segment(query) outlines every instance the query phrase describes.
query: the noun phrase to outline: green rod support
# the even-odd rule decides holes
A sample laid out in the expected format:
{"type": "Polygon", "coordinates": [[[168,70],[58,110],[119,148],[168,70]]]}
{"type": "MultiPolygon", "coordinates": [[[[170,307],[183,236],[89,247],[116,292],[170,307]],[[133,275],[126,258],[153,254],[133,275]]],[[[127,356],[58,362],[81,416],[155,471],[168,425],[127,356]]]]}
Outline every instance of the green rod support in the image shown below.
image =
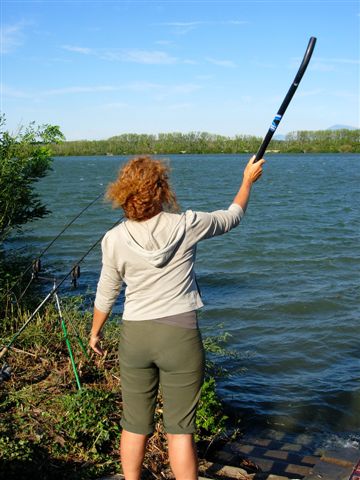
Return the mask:
{"type": "Polygon", "coordinates": [[[87,360],[90,360],[90,358],[85,347],[83,342],[74,324],[70,318],[68,318],[68,321],[70,325],[73,330],[75,335],[82,350],[87,360]]]}
{"type": "Polygon", "coordinates": [[[80,390],[82,389],[75,362],[68,334],[65,321],[62,314],[59,298],[56,292],[55,293],[55,298],[61,324],[64,335],[65,341],[68,349],[71,362],[78,389],[80,390]]]}

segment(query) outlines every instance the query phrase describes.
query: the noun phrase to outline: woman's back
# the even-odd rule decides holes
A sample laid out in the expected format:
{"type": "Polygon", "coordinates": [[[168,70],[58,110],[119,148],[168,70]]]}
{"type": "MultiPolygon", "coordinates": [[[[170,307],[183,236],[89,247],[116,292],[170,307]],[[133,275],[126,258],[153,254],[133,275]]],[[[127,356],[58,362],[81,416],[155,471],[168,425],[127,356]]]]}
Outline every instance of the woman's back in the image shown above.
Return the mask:
{"type": "Polygon", "coordinates": [[[100,311],[108,311],[119,292],[113,286],[119,284],[119,278],[126,284],[124,313],[122,317],[126,320],[142,320],[159,318],[195,310],[203,306],[197,287],[194,268],[196,245],[200,240],[224,233],[238,225],[243,215],[242,208],[233,203],[228,210],[221,210],[210,213],[188,211],[182,214],[161,212],[150,219],[142,222],[126,221],[107,233],[102,241],[103,261],[103,268],[95,304],[100,311]]]}

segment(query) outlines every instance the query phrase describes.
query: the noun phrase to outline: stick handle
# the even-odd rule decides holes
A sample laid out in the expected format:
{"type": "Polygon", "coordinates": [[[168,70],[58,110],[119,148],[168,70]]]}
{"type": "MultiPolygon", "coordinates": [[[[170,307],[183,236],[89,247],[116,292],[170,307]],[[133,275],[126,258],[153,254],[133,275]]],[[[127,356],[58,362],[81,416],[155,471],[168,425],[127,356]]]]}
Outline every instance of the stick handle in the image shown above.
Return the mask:
{"type": "Polygon", "coordinates": [[[316,43],[316,37],[311,37],[309,41],[308,45],[301,64],[297,73],[277,113],[274,118],[266,135],[256,154],[255,163],[262,158],[287,108],[296,91],[299,84],[306,70],[309,63],[316,43]]]}

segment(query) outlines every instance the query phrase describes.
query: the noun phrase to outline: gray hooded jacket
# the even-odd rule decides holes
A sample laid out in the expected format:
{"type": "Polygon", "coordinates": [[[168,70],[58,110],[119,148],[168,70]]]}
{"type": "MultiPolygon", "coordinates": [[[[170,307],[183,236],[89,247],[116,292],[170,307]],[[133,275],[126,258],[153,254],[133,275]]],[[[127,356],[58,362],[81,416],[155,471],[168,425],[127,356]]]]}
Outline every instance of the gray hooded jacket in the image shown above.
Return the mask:
{"type": "Polygon", "coordinates": [[[196,283],[194,268],[196,252],[196,244],[201,240],[226,233],[239,224],[244,214],[242,208],[237,204],[233,204],[226,210],[220,210],[210,213],[187,211],[181,214],[162,212],[148,220],[141,222],[127,220],[106,233],[102,241],[102,269],[96,293],[95,306],[101,311],[106,313],[110,311],[120,291],[123,281],[126,285],[123,320],[150,320],[192,311],[203,306],[196,283]]]}

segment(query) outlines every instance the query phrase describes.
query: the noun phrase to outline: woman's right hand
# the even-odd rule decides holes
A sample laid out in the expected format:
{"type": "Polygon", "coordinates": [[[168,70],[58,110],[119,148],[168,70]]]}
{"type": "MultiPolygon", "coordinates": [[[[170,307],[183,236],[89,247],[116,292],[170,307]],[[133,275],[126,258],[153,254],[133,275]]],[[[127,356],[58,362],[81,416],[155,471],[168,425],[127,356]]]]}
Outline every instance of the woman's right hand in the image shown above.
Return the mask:
{"type": "Polygon", "coordinates": [[[239,190],[235,197],[233,202],[239,205],[243,210],[245,212],[249,201],[252,184],[258,180],[262,174],[263,168],[262,168],[265,161],[264,159],[259,160],[258,162],[254,163],[256,156],[254,155],[249,161],[244,170],[243,176],[243,180],[239,190]]]}
{"type": "Polygon", "coordinates": [[[105,353],[101,346],[101,343],[102,335],[100,334],[97,335],[91,334],[89,342],[89,345],[93,351],[97,354],[101,356],[104,356],[104,352],[105,353]]]}
{"type": "Polygon", "coordinates": [[[255,163],[254,162],[256,157],[255,155],[250,158],[250,159],[244,170],[243,178],[244,176],[244,181],[250,182],[251,184],[255,182],[259,179],[262,174],[263,170],[263,164],[265,163],[265,159],[261,159],[255,163]]]}

